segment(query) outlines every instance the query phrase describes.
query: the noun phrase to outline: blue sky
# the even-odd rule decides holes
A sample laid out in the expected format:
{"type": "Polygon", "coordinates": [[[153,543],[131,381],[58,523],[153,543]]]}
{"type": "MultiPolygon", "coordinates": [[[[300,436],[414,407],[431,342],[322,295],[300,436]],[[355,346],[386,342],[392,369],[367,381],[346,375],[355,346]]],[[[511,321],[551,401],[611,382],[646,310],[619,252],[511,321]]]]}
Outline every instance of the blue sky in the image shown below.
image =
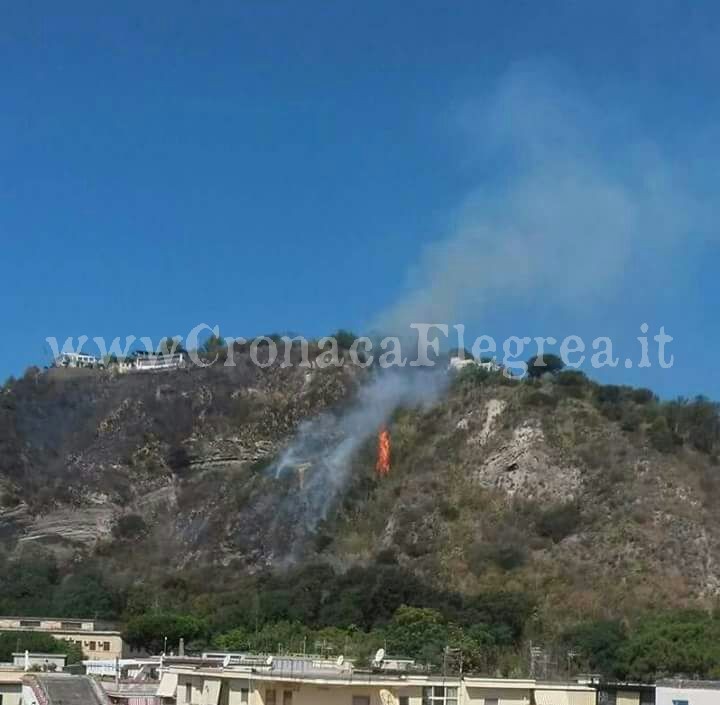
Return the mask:
{"type": "Polygon", "coordinates": [[[642,322],[673,335],[674,368],[604,370],[592,375],[608,381],[650,386],[665,397],[701,393],[720,398],[716,374],[719,237],[714,212],[718,151],[720,9],[714,3],[440,2],[183,2],[19,3],[5,7],[0,28],[0,241],[1,245],[0,316],[6,341],[0,350],[0,379],[47,360],[46,337],[186,334],[197,323],[217,324],[227,336],[291,330],[319,336],[342,326],[360,331],[402,315],[443,314],[479,335],[611,335],[620,354],[631,353],[642,322]]]}

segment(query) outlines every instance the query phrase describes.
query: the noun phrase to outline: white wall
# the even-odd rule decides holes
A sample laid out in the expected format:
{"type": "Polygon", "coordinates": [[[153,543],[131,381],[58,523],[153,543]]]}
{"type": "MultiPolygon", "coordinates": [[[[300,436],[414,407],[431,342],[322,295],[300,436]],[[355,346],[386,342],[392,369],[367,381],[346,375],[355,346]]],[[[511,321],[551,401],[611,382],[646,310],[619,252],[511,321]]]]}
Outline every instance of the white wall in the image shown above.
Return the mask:
{"type": "Polygon", "coordinates": [[[692,688],[685,687],[681,688],[671,688],[663,686],[657,686],[656,691],[656,705],[673,705],[673,700],[683,701],[687,701],[688,705],[718,705],[720,702],[720,688],[716,688],[712,689],[692,688]]]}

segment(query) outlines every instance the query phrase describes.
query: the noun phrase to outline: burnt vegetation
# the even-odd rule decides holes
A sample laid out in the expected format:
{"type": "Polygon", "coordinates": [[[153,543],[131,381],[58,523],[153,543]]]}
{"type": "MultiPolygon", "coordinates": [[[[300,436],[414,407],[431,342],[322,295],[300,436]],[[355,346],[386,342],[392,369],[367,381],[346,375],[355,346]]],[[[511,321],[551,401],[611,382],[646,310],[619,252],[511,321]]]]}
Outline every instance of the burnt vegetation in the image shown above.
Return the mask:
{"type": "MultiPolygon", "coordinates": [[[[27,615],[90,616],[123,619],[131,642],[154,648],[160,635],[183,636],[190,646],[266,650],[315,650],[364,658],[385,642],[392,651],[437,665],[447,644],[462,649],[468,666],[488,673],[523,674],[528,639],[560,655],[569,648],[581,654],[575,667],[635,678],[657,673],[713,674],[720,666],[720,653],[699,662],[691,632],[714,639],[715,576],[706,572],[720,543],[720,525],[713,510],[720,495],[720,423],[717,404],[703,397],[661,401],[650,390],[600,384],[556,364],[536,369],[523,381],[510,380],[500,372],[470,366],[457,373],[446,397],[432,408],[397,409],[390,422],[392,457],[388,477],[375,474],[375,439],[357,450],[343,495],[312,529],[298,529],[291,499],[302,497],[300,473],[271,474],[273,461],[302,422],[324,410],[341,411],[374,370],[346,365],[325,370],[252,365],[245,345],[231,350],[234,363],[147,376],[94,371],[80,376],[29,372],[0,391],[0,611],[27,615]],[[662,656],[666,637],[683,643],[673,660],[662,656]],[[656,660],[641,657],[640,634],[656,660]],[[294,547],[289,569],[281,551],[294,547]]],[[[227,362],[223,341],[210,341],[201,354],[227,362]]],[[[343,331],[341,352],[352,346],[353,335],[343,331]]],[[[289,354],[297,362],[301,351],[294,345],[289,354]]]]}

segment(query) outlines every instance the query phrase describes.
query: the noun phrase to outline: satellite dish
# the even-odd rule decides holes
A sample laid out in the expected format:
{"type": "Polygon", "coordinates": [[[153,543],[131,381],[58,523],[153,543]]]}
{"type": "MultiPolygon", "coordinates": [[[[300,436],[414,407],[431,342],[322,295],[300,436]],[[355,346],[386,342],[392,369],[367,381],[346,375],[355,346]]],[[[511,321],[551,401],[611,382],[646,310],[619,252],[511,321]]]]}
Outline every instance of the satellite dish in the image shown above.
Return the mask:
{"type": "Polygon", "coordinates": [[[383,648],[379,648],[375,655],[375,660],[374,658],[375,663],[380,663],[384,660],[385,656],[385,651],[383,648]]]}
{"type": "Polygon", "coordinates": [[[273,656],[271,655],[269,656],[268,656],[266,660],[266,664],[267,666],[271,666],[273,663],[273,656]]]}
{"type": "Polygon", "coordinates": [[[230,664],[231,660],[231,656],[232,655],[228,654],[224,657],[223,662],[223,668],[227,668],[230,664]]]}
{"type": "Polygon", "coordinates": [[[344,662],[344,657],[345,656],[341,655],[337,658],[336,663],[336,665],[341,668],[344,662]]]}

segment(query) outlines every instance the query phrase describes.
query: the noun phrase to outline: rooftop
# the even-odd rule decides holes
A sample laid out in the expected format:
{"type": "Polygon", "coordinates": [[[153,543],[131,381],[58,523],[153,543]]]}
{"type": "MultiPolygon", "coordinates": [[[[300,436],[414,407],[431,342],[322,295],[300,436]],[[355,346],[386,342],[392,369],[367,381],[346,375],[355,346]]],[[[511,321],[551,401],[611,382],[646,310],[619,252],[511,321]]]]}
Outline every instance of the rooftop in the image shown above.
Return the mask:
{"type": "Polygon", "coordinates": [[[657,681],[656,686],[659,687],[675,688],[720,690],[720,681],[698,680],[674,679],[662,679],[657,681]]]}

